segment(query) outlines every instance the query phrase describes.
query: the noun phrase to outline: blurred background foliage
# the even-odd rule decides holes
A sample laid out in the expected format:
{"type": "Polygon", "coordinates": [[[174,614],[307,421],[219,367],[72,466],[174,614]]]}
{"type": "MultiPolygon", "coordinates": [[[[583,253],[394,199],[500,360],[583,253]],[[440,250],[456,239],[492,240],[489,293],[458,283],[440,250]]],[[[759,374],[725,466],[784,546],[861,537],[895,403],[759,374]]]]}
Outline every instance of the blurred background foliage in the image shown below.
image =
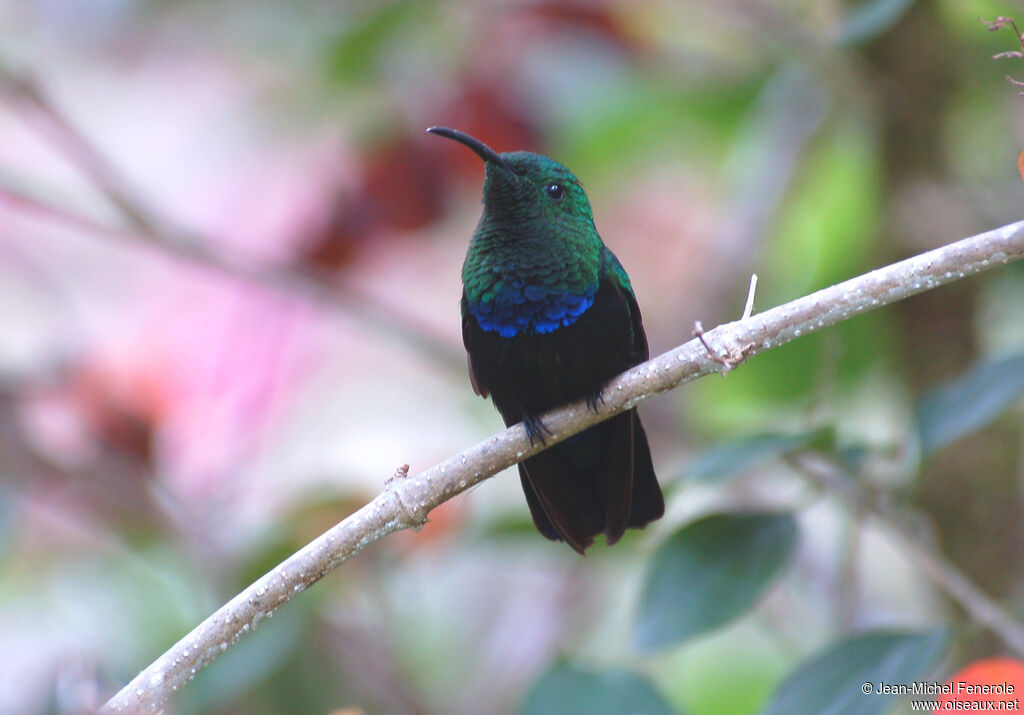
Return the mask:
{"type": "MultiPolygon", "coordinates": [[[[1019,46],[1008,28],[991,34],[977,19],[1024,13],[1018,3],[975,0],[618,0],[282,2],[278,0],[0,0],[0,360],[0,712],[78,712],[100,702],[239,588],[374,495],[399,463],[420,470],[498,430],[501,420],[469,387],[459,338],[459,267],[479,210],[480,161],[422,131],[435,123],[461,128],[500,150],[531,149],[559,158],[585,182],[602,235],[630,271],[655,354],[690,339],[695,319],[708,326],[739,316],[751,272],[760,276],[756,306],[763,309],[908,255],[1019,219],[1023,189],[1014,163],[1024,137],[1024,101],[1003,76],[1024,77],[1024,64],[990,57],[1019,46]],[[274,270],[218,270],[208,254],[274,270]],[[186,239],[207,253],[167,248],[186,239]]],[[[975,658],[1015,652],[1011,633],[986,628],[923,567],[922,549],[948,573],[963,572],[1014,618],[1024,615],[1024,526],[1021,518],[1024,271],[1012,266],[907,300],[761,355],[724,379],[706,378],[641,406],[670,508],[661,523],[582,558],[534,532],[516,480],[506,473],[435,511],[427,528],[380,542],[264,622],[181,691],[170,712],[619,713],[881,712],[906,702],[858,695],[861,681],[940,678],[975,658]]]]}

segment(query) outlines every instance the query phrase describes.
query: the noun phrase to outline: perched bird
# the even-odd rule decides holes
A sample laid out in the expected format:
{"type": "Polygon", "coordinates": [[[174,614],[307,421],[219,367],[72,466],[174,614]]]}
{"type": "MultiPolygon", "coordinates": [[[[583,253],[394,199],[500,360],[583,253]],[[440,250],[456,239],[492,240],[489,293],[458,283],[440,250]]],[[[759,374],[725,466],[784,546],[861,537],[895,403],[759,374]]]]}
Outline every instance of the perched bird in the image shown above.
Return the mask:
{"type": "MultiPolygon", "coordinates": [[[[431,127],[426,131],[465,144],[484,161],[483,212],[470,243],[463,267],[462,326],[471,382],[476,393],[491,398],[507,426],[523,421],[532,441],[544,439],[545,428],[538,416],[547,409],[585,398],[595,409],[607,380],[649,357],[641,315],[627,273],[597,233],[589,201],[577,178],[562,165],[545,156],[526,152],[497,153],[470,135],[445,127],[431,127]]],[[[641,528],[664,515],[664,501],[654,471],[645,433],[635,409],[628,410],[518,464],[522,485],[536,528],[548,539],[564,541],[581,554],[601,532],[612,545],[630,528],[641,528]]]]}

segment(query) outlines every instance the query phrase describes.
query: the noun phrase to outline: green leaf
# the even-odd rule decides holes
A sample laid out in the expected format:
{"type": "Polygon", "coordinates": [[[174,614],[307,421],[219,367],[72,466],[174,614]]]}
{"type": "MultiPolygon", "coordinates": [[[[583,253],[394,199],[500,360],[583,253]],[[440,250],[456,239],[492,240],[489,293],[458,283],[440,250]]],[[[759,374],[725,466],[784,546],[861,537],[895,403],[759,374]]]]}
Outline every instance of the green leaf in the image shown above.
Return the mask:
{"type": "MultiPolygon", "coordinates": [[[[801,154],[785,196],[771,221],[771,231],[758,262],[759,286],[756,306],[775,305],[858,274],[875,262],[883,182],[876,136],[868,126],[852,118],[831,119],[801,154]]],[[[828,330],[816,332],[764,353],[723,380],[700,380],[692,385],[693,423],[710,432],[723,429],[758,429],[758,425],[777,424],[780,417],[801,415],[824,383],[836,389],[850,386],[895,349],[891,314],[879,310],[844,322],[828,330]]],[[[741,306],[743,293],[734,296],[741,306]]]]}
{"type": "Polygon", "coordinates": [[[759,300],[764,306],[780,302],[793,292],[806,292],[844,280],[861,271],[869,264],[873,247],[877,245],[882,191],[882,173],[876,136],[863,124],[850,120],[837,123],[819,136],[801,157],[795,179],[778,211],[770,243],[766,246],[764,278],[776,280],[759,293],[759,300]]]}
{"type": "Polygon", "coordinates": [[[650,650],[671,645],[722,626],[750,609],[786,564],[797,543],[798,528],[793,515],[772,513],[724,514],[706,516],[680,529],[659,549],[652,560],[650,575],[644,589],[634,639],[639,648],[650,650]]]}
{"type": "Polygon", "coordinates": [[[611,669],[599,672],[585,670],[571,664],[564,663],[555,666],[538,680],[528,694],[521,709],[522,715],[621,715],[625,713],[642,713],[646,715],[675,715],[679,712],[669,705],[644,678],[623,669],[611,669]]]}
{"type": "Polygon", "coordinates": [[[989,424],[1012,404],[1024,391],[1024,352],[1001,359],[977,364],[957,379],[933,391],[922,400],[917,413],[917,420],[922,454],[927,456],[958,439],[989,424]]]}
{"type": "Polygon", "coordinates": [[[819,714],[868,715],[885,711],[892,705],[891,696],[876,693],[879,683],[908,684],[927,675],[947,648],[949,637],[943,630],[923,633],[892,631],[876,631],[845,639],[797,668],[780,686],[762,715],[819,714]],[[871,683],[871,693],[865,694],[862,689],[871,683]]]}
{"type": "Polygon", "coordinates": [[[868,0],[861,3],[842,20],[838,29],[836,40],[836,44],[842,46],[856,44],[868,41],[882,34],[899,21],[915,0],[868,0]]]}
{"type": "Polygon", "coordinates": [[[790,453],[807,445],[817,436],[815,432],[795,435],[761,434],[718,446],[699,455],[690,468],[687,475],[690,480],[701,482],[711,482],[720,480],[761,465],[790,453]]]}

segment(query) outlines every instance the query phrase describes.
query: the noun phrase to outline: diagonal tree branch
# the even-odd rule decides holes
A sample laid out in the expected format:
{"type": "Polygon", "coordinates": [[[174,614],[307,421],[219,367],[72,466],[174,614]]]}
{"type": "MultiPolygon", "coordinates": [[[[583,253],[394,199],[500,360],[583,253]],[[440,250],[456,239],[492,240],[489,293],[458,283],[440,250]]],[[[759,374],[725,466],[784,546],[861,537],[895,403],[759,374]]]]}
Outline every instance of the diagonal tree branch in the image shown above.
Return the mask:
{"type": "Polygon", "coordinates": [[[399,469],[376,498],[274,568],[211,615],[132,680],[102,708],[101,713],[157,711],[176,691],[265,617],[364,548],[394,531],[422,526],[431,510],[476,484],[562,440],[635,405],[653,395],[720,370],[723,359],[737,364],[756,354],[876,308],[1024,257],[1024,220],[928,252],[860,276],[737,322],[722,325],[609,381],[599,414],[582,402],[555,409],[542,416],[551,434],[545,445],[532,445],[521,423],[410,478],[407,465],[399,469]]]}
{"type": "Polygon", "coordinates": [[[25,73],[18,73],[0,61],[0,92],[9,96],[18,108],[22,109],[27,120],[31,121],[121,212],[134,228],[147,232],[152,232],[156,223],[140,199],[133,195],[132,189],[100,150],[73,126],[50,99],[35,78],[25,73]]]}
{"type": "Polygon", "coordinates": [[[796,452],[785,460],[810,481],[819,485],[852,507],[877,519],[901,540],[913,559],[915,566],[962,608],[976,622],[988,628],[1019,655],[1024,655],[1024,627],[993,599],[971,581],[961,570],[944,558],[920,534],[910,519],[895,506],[878,498],[833,460],[812,452],[796,452]]]}

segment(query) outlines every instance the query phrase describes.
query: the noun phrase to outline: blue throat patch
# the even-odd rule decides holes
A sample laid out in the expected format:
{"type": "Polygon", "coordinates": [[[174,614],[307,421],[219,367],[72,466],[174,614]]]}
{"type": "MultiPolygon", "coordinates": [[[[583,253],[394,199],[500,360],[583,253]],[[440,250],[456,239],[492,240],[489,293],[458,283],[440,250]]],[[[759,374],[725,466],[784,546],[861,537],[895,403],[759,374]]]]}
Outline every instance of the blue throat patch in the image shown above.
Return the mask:
{"type": "Polygon", "coordinates": [[[505,284],[497,295],[491,300],[469,304],[469,309],[483,330],[498,333],[501,337],[510,338],[522,333],[546,334],[576,322],[581,315],[593,305],[597,285],[581,296],[565,292],[553,292],[546,288],[519,284],[505,284]]]}

